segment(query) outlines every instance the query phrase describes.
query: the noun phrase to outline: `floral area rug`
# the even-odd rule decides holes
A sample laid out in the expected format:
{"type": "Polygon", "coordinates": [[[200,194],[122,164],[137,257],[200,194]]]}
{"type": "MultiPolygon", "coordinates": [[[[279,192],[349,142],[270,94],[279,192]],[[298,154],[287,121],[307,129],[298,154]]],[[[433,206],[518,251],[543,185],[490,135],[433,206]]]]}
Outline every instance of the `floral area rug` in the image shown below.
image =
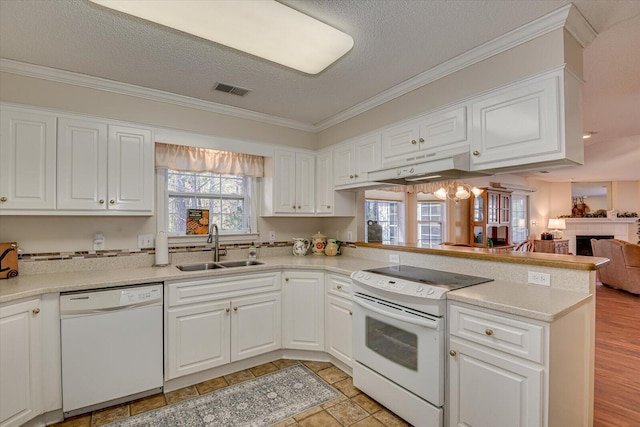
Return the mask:
{"type": "Polygon", "coordinates": [[[284,369],[210,393],[108,424],[108,427],[169,427],[268,426],[340,396],[336,390],[303,365],[295,365],[284,369]]]}

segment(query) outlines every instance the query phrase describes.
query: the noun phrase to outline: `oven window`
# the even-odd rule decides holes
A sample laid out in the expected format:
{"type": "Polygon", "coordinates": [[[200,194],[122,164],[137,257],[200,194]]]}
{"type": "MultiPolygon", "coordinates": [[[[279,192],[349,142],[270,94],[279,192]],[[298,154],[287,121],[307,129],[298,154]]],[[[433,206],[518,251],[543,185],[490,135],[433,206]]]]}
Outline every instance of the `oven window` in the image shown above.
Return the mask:
{"type": "Polygon", "coordinates": [[[387,359],[406,368],[417,371],[417,335],[370,317],[366,317],[366,346],[373,351],[387,359]]]}

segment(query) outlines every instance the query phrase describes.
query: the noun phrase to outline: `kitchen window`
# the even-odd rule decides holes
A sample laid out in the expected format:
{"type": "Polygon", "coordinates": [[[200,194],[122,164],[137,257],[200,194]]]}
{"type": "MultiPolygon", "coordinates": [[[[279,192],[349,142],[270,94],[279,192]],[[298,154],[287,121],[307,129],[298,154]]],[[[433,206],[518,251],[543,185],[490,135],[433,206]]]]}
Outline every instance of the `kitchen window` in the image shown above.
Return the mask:
{"type": "Polygon", "coordinates": [[[167,232],[174,234],[186,234],[187,213],[188,209],[204,209],[209,210],[209,220],[211,224],[218,224],[220,233],[247,233],[250,228],[248,223],[249,219],[247,214],[249,203],[248,197],[251,193],[251,179],[242,176],[222,175],[211,173],[196,173],[167,170],[167,194],[168,198],[167,215],[167,232]]]}
{"type": "Polygon", "coordinates": [[[222,242],[245,242],[257,239],[257,179],[263,175],[263,158],[259,156],[187,146],[156,143],[157,209],[157,230],[169,233],[173,243],[193,243],[204,242],[208,236],[206,227],[195,227],[197,235],[187,234],[187,221],[190,209],[200,209],[208,212],[209,218],[200,224],[218,224],[222,242]]]}
{"type": "Polygon", "coordinates": [[[417,202],[417,227],[418,235],[417,237],[419,246],[426,247],[442,244],[444,225],[444,202],[417,202]]]}

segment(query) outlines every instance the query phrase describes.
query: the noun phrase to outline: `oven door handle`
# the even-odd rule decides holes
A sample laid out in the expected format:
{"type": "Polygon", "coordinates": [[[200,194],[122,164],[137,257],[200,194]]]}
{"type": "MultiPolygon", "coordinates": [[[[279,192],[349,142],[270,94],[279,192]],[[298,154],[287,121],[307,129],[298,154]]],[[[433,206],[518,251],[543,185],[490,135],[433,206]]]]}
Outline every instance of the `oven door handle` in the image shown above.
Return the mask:
{"type": "Polygon", "coordinates": [[[412,317],[399,315],[376,307],[360,299],[355,295],[353,301],[365,309],[376,313],[385,316],[404,322],[414,324],[416,325],[433,329],[437,329],[437,321],[432,320],[420,319],[412,317]]]}

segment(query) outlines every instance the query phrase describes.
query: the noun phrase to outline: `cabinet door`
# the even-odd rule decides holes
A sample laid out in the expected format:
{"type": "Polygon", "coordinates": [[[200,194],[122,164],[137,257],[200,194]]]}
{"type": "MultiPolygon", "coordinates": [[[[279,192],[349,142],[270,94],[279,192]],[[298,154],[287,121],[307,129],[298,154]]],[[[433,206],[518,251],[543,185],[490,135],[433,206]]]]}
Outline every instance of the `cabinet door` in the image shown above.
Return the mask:
{"type": "Polygon", "coordinates": [[[315,184],[316,182],[316,212],[322,214],[327,214],[332,212],[334,189],[332,170],[332,153],[329,151],[318,154],[316,158],[316,162],[317,170],[315,184]]]}
{"type": "Polygon", "coordinates": [[[166,350],[167,354],[166,371],[165,375],[168,380],[230,363],[230,304],[229,300],[193,305],[167,310],[166,350]]]}
{"type": "Polygon", "coordinates": [[[500,216],[499,221],[501,225],[510,225],[511,219],[511,199],[509,195],[500,195],[500,216]]]}
{"type": "Polygon", "coordinates": [[[346,299],[330,295],[327,297],[326,316],[326,351],[330,354],[349,366],[352,366],[352,302],[346,299]]]}
{"type": "Polygon", "coordinates": [[[543,426],[543,394],[544,371],[542,366],[520,360],[512,356],[452,338],[450,344],[449,370],[450,374],[449,401],[449,426],[454,427],[464,426],[483,427],[508,426],[537,427],[543,426]]]}
{"type": "Polygon", "coordinates": [[[62,118],[58,120],[57,167],[57,209],[86,210],[107,210],[107,125],[95,122],[62,118]]]}
{"type": "Polygon", "coordinates": [[[3,306],[0,310],[0,417],[0,423],[3,427],[18,426],[40,414],[41,410],[40,357],[40,324],[38,316],[40,308],[40,299],[3,306]]]}
{"type": "Polygon", "coordinates": [[[382,169],[381,168],[381,136],[377,134],[359,140],[354,143],[355,153],[355,167],[354,180],[357,182],[364,182],[368,181],[368,172],[382,169]]]}
{"type": "Polygon", "coordinates": [[[385,168],[406,164],[413,159],[418,151],[419,129],[419,121],[413,121],[387,129],[382,134],[382,167],[385,168]]]}
{"type": "Polygon", "coordinates": [[[237,361],[279,349],[281,348],[282,336],[281,293],[272,293],[264,295],[232,299],[231,332],[231,361],[237,361]]]}
{"type": "Polygon", "coordinates": [[[284,271],[284,332],[285,348],[296,349],[324,351],[324,273],[316,272],[284,271]]]}
{"type": "Polygon", "coordinates": [[[7,108],[3,108],[0,112],[0,210],[51,210],[56,208],[55,188],[56,184],[56,117],[51,115],[7,108]]]}
{"type": "Polygon", "coordinates": [[[150,130],[119,126],[109,126],[108,159],[108,209],[119,211],[136,211],[153,213],[154,195],[154,147],[150,130]]]}
{"type": "Polygon", "coordinates": [[[500,90],[479,100],[472,105],[472,136],[471,147],[473,154],[471,160],[473,169],[480,170],[495,167],[508,167],[556,158],[563,148],[563,142],[559,134],[559,100],[558,95],[559,77],[555,76],[542,81],[525,83],[511,88],[500,90]]]}
{"type": "Polygon", "coordinates": [[[297,205],[296,202],[296,154],[294,151],[282,150],[277,150],[275,154],[275,166],[273,183],[274,187],[274,209],[275,213],[295,213],[297,205]]]}
{"type": "Polygon", "coordinates": [[[333,162],[334,166],[333,170],[334,184],[337,186],[353,183],[355,171],[355,156],[356,150],[353,145],[349,144],[349,145],[342,146],[334,149],[333,154],[333,162]]]}
{"type": "Polygon", "coordinates": [[[315,154],[296,153],[296,170],[295,187],[296,213],[312,214],[315,213],[315,154]]]}
{"type": "Polygon", "coordinates": [[[467,133],[466,106],[448,111],[434,113],[426,116],[420,120],[419,145],[420,150],[430,154],[435,151],[467,144],[467,133]]]}

